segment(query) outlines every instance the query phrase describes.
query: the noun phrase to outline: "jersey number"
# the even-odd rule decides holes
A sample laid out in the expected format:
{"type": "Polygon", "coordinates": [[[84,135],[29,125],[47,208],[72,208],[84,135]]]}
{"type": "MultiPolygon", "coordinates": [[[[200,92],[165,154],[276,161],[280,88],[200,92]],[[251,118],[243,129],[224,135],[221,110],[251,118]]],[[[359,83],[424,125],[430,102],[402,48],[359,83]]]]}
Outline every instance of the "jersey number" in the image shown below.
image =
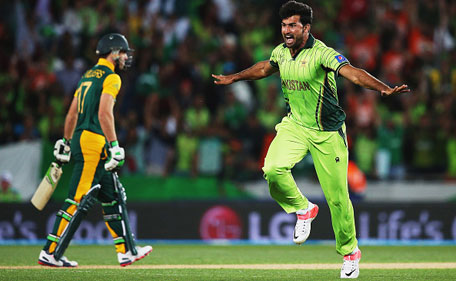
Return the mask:
{"type": "Polygon", "coordinates": [[[78,103],[78,111],[81,115],[83,112],[84,101],[87,93],[92,84],[92,82],[91,81],[88,81],[81,83],[80,87],[77,89],[78,103]]]}

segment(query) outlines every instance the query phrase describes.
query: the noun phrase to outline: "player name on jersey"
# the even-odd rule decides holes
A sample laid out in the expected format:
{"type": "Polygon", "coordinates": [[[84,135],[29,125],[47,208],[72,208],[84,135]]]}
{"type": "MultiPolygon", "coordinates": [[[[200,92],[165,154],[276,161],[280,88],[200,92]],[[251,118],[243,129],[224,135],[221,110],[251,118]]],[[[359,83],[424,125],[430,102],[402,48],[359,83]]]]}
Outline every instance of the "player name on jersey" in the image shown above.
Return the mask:
{"type": "Polygon", "coordinates": [[[91,69],[89,70],[85,73],[84,78],[93,78],[91,77],[101,78],[105,73],[106,72],[100,69],[91,69]]]}

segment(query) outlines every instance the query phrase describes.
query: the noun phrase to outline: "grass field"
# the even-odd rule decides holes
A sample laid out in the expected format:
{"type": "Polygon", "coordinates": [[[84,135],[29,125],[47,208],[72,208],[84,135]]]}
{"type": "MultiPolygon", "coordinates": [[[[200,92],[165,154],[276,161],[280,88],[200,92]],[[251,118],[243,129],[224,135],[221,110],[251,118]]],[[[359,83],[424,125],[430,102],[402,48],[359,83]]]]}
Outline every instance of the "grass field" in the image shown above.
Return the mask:
{"type": "MultiPolygon", "coordinates": [[[[79,267],[70,269],[41,267],[36,263],[41,246],[0,246],[0,280],[82,280],[86,281],[97,280],[209,280],[339,280],[339,271],[343,260],[335,252],[334,246],[320,245],[287,246],[279,245],[266,246],[260,245],[243,246],[185,245],[167,245],[157,244],[149,256],[126,268],[118,266],[113,246],[70,246],[65,255],[79,262],[79,267]]],[[[456,246],[363,246],[362,251],[361,270],[359,280],[456,280],[456,246]]]]}

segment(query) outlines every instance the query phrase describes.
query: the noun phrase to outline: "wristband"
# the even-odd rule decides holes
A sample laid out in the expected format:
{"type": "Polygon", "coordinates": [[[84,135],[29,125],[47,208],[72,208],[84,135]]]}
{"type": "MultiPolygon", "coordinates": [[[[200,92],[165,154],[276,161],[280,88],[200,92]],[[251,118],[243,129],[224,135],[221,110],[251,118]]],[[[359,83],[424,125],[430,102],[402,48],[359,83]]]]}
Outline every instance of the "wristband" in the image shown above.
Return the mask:
{"type": "Polygon", "coordinates": [[[118,141],[116,140],[111,142],[110,141],[109,146],[111,148],[117,146],[118,146],[118,141]]]}

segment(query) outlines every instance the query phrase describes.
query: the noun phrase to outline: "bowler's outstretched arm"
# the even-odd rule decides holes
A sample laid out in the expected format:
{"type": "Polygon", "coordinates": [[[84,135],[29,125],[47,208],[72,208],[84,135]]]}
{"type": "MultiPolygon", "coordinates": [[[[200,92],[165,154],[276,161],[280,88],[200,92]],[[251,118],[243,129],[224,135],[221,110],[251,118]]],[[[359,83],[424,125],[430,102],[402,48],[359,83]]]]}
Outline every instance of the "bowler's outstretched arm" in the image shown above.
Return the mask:
{"type": "Polygon", "coordinates": [[[340,68],[339,74],[346,78],[355,84],[370,89],[375,90],[380,92],[382,96],[387,96],[392,94],[399,93],[410,92],[410,90],[406,84],[392,88],[382,82],[370,74],[366,71],[362,69],[353,67],[350,63],[340,68]]]}
{"type": "Polygon", "coordinates": [[[256,80],[264,78],[271,75],[279,70],[278,68],[274,67],[270,64],[269,60],[264,60],[266,61],[261,61],[246,69],[240,72],[234,74],[228,75],[218,75],[212,74],[212,77],[215,78],[214,83],[220,85],[228,85],[238,81],[245,80],[256,80]]]}

